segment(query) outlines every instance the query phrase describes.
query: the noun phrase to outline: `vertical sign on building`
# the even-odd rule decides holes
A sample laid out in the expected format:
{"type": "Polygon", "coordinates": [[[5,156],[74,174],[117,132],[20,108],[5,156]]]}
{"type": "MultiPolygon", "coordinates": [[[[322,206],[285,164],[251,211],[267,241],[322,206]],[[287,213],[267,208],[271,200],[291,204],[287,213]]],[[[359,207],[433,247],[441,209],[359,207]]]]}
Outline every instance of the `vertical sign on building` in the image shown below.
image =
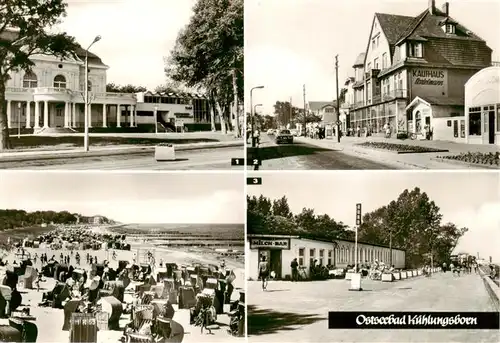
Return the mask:
{"type": "Polygon", "coordinates": [[[361,209],[362,211],[361,203],[357,203],[359,204],[356,204],[356,224],[357,226],[361,225],[361,209]]]}

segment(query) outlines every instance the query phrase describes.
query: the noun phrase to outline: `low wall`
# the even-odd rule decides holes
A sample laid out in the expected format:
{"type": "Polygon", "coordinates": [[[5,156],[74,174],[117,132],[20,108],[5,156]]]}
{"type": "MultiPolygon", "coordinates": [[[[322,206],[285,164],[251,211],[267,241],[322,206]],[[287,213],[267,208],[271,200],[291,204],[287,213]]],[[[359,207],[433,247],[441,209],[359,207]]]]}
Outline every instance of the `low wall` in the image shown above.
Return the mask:
{"type": "Polygon", "coordinates": [[[500,311],[500,289],[490,277],[480,268],[479,269],[479,273],[482,279],[486,289],[497,311],[500,311]]]}

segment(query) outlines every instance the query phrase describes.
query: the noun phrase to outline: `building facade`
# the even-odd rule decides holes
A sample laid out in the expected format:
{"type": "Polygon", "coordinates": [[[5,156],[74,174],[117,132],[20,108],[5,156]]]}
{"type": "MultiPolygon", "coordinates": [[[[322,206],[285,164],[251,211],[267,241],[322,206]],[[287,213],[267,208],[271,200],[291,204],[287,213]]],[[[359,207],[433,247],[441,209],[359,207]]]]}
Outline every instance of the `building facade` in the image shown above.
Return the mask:
{"type": "Polygon", "coordinates": [[[494,66],[480,71],[469,79],[465,86],[465,136],[467,143],[478,144],[491,144],[500,145],[500,66],[494,66]]]}
{"type": "Polygon", "coordinates": [[[376,13],[373,20],[366,51],[359,55],[354,65],[355,81],[354,86],[354,106],[351,117],[351,127],[358,127],[373,134],[384,134],[388,124],[393,134],[401,132],[424,133],[427,126],[433,133],[433,139],[465,141],[465,137],[460,129],[457,137],[453,126],[448,126],[450,120],[459,120],[460,128],[465,121],[464,110],[464,86],[468,79],[480,70],[491,65],[491,50],[481,38],[450,17],[448,2],[440,10],[436,8],[435,1],[430,0],[428,8],[416,17],[376,13]]]}
{"type": "MultiPolygon", "coordinates": [[[[269,262],[270,270],[275,272],[278,279],[285,279],[291,275],[291,269],[290,265],[293,259],[296,257],[300,267],[303,267],[308,277],[310,268],[314,260],[317,260],[317,264],[339,268],[344,268],[348,265],[354,264],[355,258],[354,242],[343,240],[325,241],[306,239],[299,236],[279,235],[247,235],[246,254],[249,267],[248,274],[248,278],[256,280],[258,277],[258,265],[261,257],[265,256],[267,261],[269,262]]],[[[391,248],[387,247],[358,242],[358,262],[363,262],[368,261],[370,264],[376,260],[389,264],[391,260],[390,256],[391,248]]],[[[403,269],[405,266],[405,251],[394,248],[392,250],[392,263],[396,268],[403,269]]]]}
{"type": "Polygon", "coordinates": [[[336,129],[336,123],[339,118],[336,107],[336,101],[309,101],[308,106],[309,113],[310,113],[321,118],[321,120],[318,125],[325,128],[326,137],[331,137],[336,129]]]}
{"type": "MultiPolygon", "coordinates": [[[[30,58],[35,63],[30,73],[22,71],[11,73],[6,85],[6,109],[9,128],[27,128],[39,132],[46,128],[77,128],[84,127],[85,96],[85,61],[86,51],[80,47],[76,52],[75,58],[62,60],[46,55],[35,55],[30,58]]],[[[88,52],[89,127],[135,127],[139,124],[154,124],[154,110],[156,106],[161,117],[172,126],[186,124],[210,124],[209,102],[203,97],[196,94],[186,94],[164,93],[160,94],[146,93],[118,93],[106,92],[108,66],[95,54],[88,52]]]]}

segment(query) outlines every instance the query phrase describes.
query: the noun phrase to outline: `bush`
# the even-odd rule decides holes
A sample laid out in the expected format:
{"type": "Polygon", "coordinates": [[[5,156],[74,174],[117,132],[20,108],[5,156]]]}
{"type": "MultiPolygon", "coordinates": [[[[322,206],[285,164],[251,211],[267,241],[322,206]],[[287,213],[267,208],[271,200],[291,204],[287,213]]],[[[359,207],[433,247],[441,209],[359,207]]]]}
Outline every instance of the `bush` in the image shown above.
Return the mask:
{"type": "Polygon", "coordinates": [[[460,155],[444,156],[439,156],[439,158],[459,161],[467,163],[486,165],[493,166],[500,166],[500,152],[490,153],[483,153],[477,152],[473,153],[469,152],[467,153],[461,153],[460,155]]]}

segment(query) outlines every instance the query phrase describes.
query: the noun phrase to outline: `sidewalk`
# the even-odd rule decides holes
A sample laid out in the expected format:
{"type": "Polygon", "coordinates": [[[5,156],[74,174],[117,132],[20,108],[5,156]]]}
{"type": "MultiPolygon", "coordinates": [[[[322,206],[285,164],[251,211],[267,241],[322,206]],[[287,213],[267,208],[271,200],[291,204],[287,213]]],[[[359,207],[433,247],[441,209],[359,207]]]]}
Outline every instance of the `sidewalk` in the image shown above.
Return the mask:
{"type": "MultiPolygon", "coordinates": [[[[145,145],[121,145],[117,146],[91,146],[88,152],[83,151],[83,147],[79,148],[74,147],[54,150],[42,149],[17,150],[4,152],[0,152],[0,162],[14,162],[45,159],[55,159],[111,156],[136,154],[145,153],[153,153],[155,149],[154,145],[145,146],[145,145]]],[[[244,146],[244,142],[240,139],[235,141],[217,142],[182,144],[173,144],[175,151],[183,151],[203,149],[214,149],[219,148],[244,146]]]]}
{"type": "Polygon", "coordinates": [[[341,142],[337,144],[337,138],[320,140],[302,137],[295,137],[296,141],[313,145],[328,149],[340,151],[350,155],[375,161],[384,163],[399,169],[492,169],[492,167],[462,163],[436,158],[440,156],[456,155],[469,152],[494,153],[500,150],[499,146],[491,145],[476,145],[443,141],[398,140],[394,138],[372,137],[342,137],[341,142]],[[449,152],[429,153],[401,154],[391,151],[385,151],[381,149],[371,149],[357,145],[366,142],[380,142],[432,148],[438,149],[449,150],[449,152]]]}

